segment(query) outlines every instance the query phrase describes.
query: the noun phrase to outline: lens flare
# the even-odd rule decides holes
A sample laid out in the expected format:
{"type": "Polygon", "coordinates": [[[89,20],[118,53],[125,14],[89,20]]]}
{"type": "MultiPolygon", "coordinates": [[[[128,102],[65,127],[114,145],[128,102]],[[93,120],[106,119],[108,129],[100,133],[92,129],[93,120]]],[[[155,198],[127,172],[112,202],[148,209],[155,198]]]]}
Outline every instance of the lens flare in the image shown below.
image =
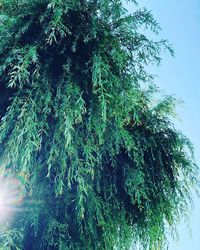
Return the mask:
{"type": "Polygon", "coordinates": [[[18,180],[10,175],[0,174],[0,224],[9,222],[13,218],[15,214],[20,208],[21,202],[22,204],[22,198],[20,188],[20,184],[18,180]]]}

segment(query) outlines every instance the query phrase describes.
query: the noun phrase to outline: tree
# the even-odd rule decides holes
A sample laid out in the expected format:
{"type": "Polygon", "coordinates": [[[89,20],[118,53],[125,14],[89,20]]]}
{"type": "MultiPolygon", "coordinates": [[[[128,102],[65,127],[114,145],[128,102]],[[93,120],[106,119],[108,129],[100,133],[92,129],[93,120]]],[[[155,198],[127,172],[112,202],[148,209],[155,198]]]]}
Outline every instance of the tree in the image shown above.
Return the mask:
{"type": "Polygon", "coordinates": [[[24,199],[22,210],[17,213],[11,226],[1,233],[1,246],[5,249],[128,249],[133,244],[140,244],[142,249],[164,249],[168,227],[173,228],[179,218],[186,214],[191,197],[190,190],[197,185],[197,168],[194,162],[191,143],[187,138],[174,128],[171,116],[174,112],[174,99],[170,96],[156,102],[157,89],[153,83],[153,77],[144,70],[148,64],[159,64],[161,50],[166,49],[173,53],[166,40],[152,41],[142,31],[142,27],[156,34],[159,30],[159,26],[147,9],[136,9],[133,14],[128,14],[120,0],[0,0],[0,7],[0,115],[1,119],[0,132],[0,157],[4,165],[4,175],[16,176],[19,180],[24,199]]]}

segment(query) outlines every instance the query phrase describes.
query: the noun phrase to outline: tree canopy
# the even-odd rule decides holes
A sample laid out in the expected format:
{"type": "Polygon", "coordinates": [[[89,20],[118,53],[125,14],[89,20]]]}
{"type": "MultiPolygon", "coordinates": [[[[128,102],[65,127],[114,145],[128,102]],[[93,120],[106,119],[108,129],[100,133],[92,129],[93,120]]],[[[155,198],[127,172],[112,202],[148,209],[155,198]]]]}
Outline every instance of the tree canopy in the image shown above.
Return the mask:
{"type": "Polygon", "coordinates": [[[1,231],[0,246],[4,249],[50,249],[55,250],[80,249],[128,249],[139,244],[142,249],[164,249],[168,228],[173,229],[179,219],[186,215],[191,199],[191,188],[197,185],[197,168],[193,159],[192,146],[189,140],[174,128],[171,116],[174,112],[175,101],[170,95],[159,101],[154,97],[159,94],[153,83],[153,78],[146,70],[146,66],[160,63],[162,50],[172,51],[166,40],[150,40],[147,30],[157,34],[161,28],[148,10],[135,7],[135,11],[130,15],[119,0],[0,0],[0,157],[4,174],[16,176],[20,182],[23,199],[22,209],[16,215],[10,226],[1,231]]]}

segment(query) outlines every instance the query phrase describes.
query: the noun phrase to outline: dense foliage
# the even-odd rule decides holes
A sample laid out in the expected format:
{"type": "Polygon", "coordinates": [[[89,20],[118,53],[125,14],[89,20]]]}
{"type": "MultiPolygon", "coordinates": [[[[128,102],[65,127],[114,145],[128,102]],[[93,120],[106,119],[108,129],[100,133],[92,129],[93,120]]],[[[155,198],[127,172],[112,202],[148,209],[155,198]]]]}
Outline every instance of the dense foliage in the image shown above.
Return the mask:
{"type": "Polygon", "coordinates": [[[139,242],[142,249],[164,249],[168,226],[172,228],[181,216],[185,216],[190,200],[190,188],[196,185],[196,167],[192,157],[192,148],[189,140],[175,129],[170,119],[174,109],[174,99],[168,96],[161,101],[155,101],[156,88],[152,85],[153,79],[145,70],[146,64],[159,64],[162,48],[172,52],[166,41],[151,41],[145,34],[144,30],[149,30],[156,34],[159,30],[159,26],[147,9],[139,9],[135,5],[135,12],[129,15],[120,0],[0,0],[0,6],[0,146],[0,155],[4,168],[4,172],[17,176],[21,183],[24,198],[23,209],[17,213],[10,227],[1,231],[0,242],[2,249],[56,249],[60,250],[71,249],[129,249],[132,243],[134,250],[139,242]]]}

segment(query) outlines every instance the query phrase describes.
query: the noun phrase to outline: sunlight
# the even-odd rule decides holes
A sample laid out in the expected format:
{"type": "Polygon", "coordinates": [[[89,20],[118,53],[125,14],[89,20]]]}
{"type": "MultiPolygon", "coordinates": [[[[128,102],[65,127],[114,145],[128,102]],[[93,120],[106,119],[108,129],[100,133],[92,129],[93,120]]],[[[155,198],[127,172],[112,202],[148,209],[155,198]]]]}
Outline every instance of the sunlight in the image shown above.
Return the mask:
{"type": "Polygon", "coordinates": [[[1,225],[3,223],[9,222],[13,217],[15,213],[19,208],[19,207],[22,202],[22,197],[21,195],[19,181],[16,179],[9,176],[5,176],[1,174],[0,177],[0,221],[1,225]]]}

